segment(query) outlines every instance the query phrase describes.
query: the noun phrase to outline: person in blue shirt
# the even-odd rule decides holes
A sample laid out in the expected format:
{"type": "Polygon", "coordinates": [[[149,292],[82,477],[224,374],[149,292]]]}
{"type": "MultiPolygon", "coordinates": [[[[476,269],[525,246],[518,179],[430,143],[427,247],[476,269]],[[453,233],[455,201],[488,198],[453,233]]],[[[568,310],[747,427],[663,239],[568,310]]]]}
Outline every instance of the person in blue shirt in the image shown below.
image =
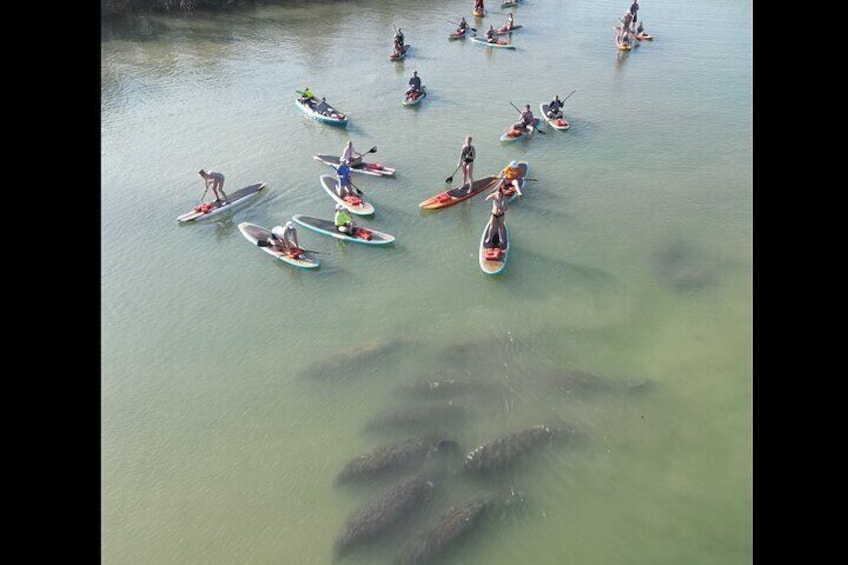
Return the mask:
{"type": "Polygon", "coordinates": [[[348,161],[344,158],[338,168],[336,168],[338,184],[338,196],[343,199],[347,196],[354,194],[352,188],[350,177],[351,171],[348,161]]]}

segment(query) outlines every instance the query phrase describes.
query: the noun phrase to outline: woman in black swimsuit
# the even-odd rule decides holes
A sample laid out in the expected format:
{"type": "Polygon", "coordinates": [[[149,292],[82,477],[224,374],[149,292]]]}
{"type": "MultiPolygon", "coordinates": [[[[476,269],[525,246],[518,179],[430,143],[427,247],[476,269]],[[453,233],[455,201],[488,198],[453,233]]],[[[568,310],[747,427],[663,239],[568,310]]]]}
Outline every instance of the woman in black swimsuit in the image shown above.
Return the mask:
{"type": "Polygon", "coordinates": [[[463,187],[467,187],[470,191],[473,181],[473,163],[477,152],[472,144],[472,138],[470,135],[466,137],[465,143],[462,147],[459,159],[458,167],[461,167],[463,174],[463,187]]]}
{"type": "Polygon", "coordinates": [[[497,246],[503,250],[506,246],[505,238],[503,232],[505,208],[507,199],[504,190],[504,185],[500,184],[497,189],[490,193],[485,200],[492,200],[492,211],[488,233],[483,246],[489,248],[497,246]],[[495,235],[497,238],[497,243],[495,243],[495,235]]]}

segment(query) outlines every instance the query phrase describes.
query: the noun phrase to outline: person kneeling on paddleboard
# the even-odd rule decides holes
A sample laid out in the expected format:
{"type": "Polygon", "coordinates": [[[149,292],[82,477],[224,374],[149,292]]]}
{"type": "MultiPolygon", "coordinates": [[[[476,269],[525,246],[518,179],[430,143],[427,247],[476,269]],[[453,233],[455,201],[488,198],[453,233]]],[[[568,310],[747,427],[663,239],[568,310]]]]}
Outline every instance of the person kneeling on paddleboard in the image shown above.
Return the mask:
{"type": "Polygon", "coordinates": [[[515,123],[511,128],[516,129],[523,131],[527,131],[530,125],[534,122],[535,118],[530,108],[530,104],[526,104],[523,112],[521,112],[521,121],[515,123]]]}
{"type": "Polygon", "coordinates": [[[353,236],[355,235],[357,228],[354,224],[351,216],[342,204],[337,204],[336,203],[334,221],[337,231],[353,236]]]}
{"type": "Polygon", "coordinates": [[[563,102],[562,102],[557,94],[553,100],[549,104],[548,112],[547,117],[552,119],[562,116],[560,111],[563,106],[563,102]]]}
{"type": "Polygon", "coordinates": [[[279,225],[272,228],[268,241],[275,249],[289,254],[296,257],[302,253],[299,246],[295,225],[293,221],[288,221],[284,227],[279,225]]]}

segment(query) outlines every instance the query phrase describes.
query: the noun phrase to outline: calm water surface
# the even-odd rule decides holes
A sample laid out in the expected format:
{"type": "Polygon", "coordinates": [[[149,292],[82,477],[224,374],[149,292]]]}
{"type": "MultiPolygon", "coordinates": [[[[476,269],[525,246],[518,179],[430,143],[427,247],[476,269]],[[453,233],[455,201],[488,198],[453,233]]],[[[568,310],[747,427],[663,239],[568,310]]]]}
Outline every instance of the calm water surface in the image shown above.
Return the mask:
{"type": "Polygon", "coordinates": [[[645,0],[639,16],[656,39],[624,54],[614,48],[612,27],[630,4],[624,0],[527,0],[516,11],[515,52],[446,39],[461,15],[477,28],[504,22],[507,14],[491,1],[486,19],[471,18],[471,0],[312,2],[205,16],[140,18],[102,28],[102,563],[115,564],[330,563],[334,541],[352,512],[377,498],[389,480],[333,486],[334,477],[348,461],[380,444],[410,436],[418,428],[369,426],[382,412],[437,404],[403,389],[437,370],[475,383],[478,388],[450,399],[465,417],[454,420],[435,416],[422,426],[457,442],[463,454],[488,441],[542,422],[571,426],[573,440],[542,447],[492,477],[436,474],[431,498],[393,531],[343,558],[345,563],[387,563],[441,512],[478,494],[515,489],[526,502],[494,513],[438,562],[449,564],[736,564],[753,562],[752,502],[752,2],[743,0],[645,0]],[[397,235],[396,243],[384,248],[347,244],[300,229],[301,244],[322,253],[320,269],[301,272],[253,248],[236,229],[241,220],[271,227],[298,213],[330,218],[333,206],[317,179],[332,170],[311,159],[314,153],[339,153],[349,137],[360,151],[377,145],[373,159],[398,169],[397,178],[353,177],[378,211],[360,223],[397,235]],[[526,197],[507,212],[512,254],[502,276],[488,278],[477,266],[477,246],[490,209],[481,196],[440,212],[422,213],[417,203],[443,189],[467,133],[477,146],[476,176],[495,174],[513,158],[529,162],[526,197]],[[197,169],[223,170],[229,190],[265,180],[267,191],[247,207],[209,223],[178,225],[174,218],[199,202],[203,188],[197,169]],[[509,103],[533,107],[575,90],[565,107],[572,127],[506,146],[498,138],[518,116],[509,103]],[[311,122],[294,107],[295,90],[306,86],[351,116],[347,130],[311,122]],[[400,104],[411,71],[418,70],[430,96],[415,109],[400,104]],[[402,64],[387,60],[394,25],[401,25],[413,51],[402,64]],[[569,369],[594,374],[599,386],[561,385],[569,369]]]}

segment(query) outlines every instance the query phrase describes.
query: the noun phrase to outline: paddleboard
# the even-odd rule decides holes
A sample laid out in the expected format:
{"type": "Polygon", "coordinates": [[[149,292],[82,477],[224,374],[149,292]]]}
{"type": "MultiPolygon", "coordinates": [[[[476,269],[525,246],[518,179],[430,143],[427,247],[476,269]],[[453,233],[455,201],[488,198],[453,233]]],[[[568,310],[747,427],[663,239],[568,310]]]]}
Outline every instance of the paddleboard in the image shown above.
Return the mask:
{"type": "Polygon", "coordinates": [[[292,216],[292,220],[310,230],[339,239],[369,245],[385,245],[394,242],[396,238],[392,235],[369,228],[359,227],[355,236],[340,232],[336,228],[333,220],[317,218],[300,214],[292,216]]]}
{"type": "Polygon", "coordinates": [[[244,187],[233,192],[225,191],[228,199],[228,204],[217,203],[213,202],[205,202],[196,206],[191,210],[177,217],[177,222],[182,223],[192,222],[204,220],[214,217],[222,213],[230,211],[244,204],[257,195],[266,187],[266,183],[262,182],[244,187]]]}
{"type": "Polygon", "coordinates": [[[348,196],[346,200],[342,198],[337,194],[338,184],[338,177],[331,175],[320,175],[320,181],[322,186],[327,194],[337,203],[342,204],[350,213],[358,215],[369,215],[374,214],[375,210],[374,206],[358,197],[354,197],[348,196]]]}
{"type": "Polygon", "coordinates": [[[307,252],[302,253],[297,259],[290,254],[272,246],[263,246],[258,244],[261,242],[267,242],[271,233],[270,230],[249,222],[242,222],[237,226],[243,236],[249,241],[268,254],[280,260],[300,268],[307,269],[317,268],[321,264],[319,260],[309,257],[307,252]]]}

